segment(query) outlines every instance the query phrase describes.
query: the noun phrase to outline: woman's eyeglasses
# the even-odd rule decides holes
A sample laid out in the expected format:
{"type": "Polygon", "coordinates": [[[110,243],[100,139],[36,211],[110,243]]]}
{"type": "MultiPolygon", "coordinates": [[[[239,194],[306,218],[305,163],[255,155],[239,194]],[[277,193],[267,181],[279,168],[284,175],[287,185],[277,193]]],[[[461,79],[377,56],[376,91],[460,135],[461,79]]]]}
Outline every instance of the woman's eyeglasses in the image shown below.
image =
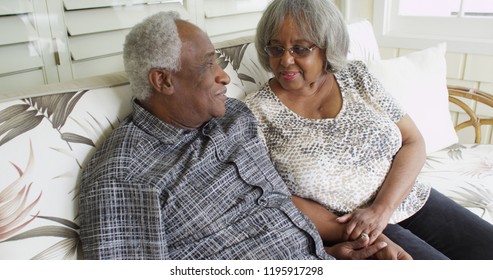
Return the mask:
{"type": "Polygon", "coordinates": [[[313,50],[313,49],[317,47],[315,44],[310,47],[294,46],[288,49],[283,48],[285,47],[279,46],[273,46],[269,45],[264,47],[264,51],[271,57],[273,57],[277,58],[282,56],[286,50],[293,56],[299,58],[304,57],[310,54],[313,50]]]}

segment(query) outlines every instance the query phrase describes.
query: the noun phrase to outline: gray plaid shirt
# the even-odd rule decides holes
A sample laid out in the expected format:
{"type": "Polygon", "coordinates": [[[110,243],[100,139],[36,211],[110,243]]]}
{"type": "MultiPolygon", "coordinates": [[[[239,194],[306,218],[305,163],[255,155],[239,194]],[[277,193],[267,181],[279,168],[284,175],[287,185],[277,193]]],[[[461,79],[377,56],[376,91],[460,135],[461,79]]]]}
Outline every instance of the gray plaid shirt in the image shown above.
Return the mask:
{"type": "Polygon", "coordinates": [[[295,208],[291,201],[287,188],[270,161],[263,143],[257,135],[257,126],[254,116],[241,101],[230,99],[226,102],[227,111],[224,117],[211,120],[199,129],[190,131],[179,129],[162,122],[134,102],[134,114],[118,127],[95,154],[82,176],[80,198],[80,231],[84,255],[88,259],[327,259],[331,257],[325,253],[321,240],[312,223],[295,208]]]}

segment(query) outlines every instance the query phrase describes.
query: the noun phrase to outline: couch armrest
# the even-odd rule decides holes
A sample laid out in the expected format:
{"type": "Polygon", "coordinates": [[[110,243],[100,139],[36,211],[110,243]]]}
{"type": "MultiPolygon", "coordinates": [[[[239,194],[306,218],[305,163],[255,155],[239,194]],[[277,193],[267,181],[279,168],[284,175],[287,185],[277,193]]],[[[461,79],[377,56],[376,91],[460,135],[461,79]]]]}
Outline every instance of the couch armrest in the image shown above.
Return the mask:
{"type": "Polygon", "coordinates": [[[482,132],[481,127],[484,125],[493,125],[493,115],[482,117],[478,116],[477,109],[479,104],[483,104],[493,110],[493,95],[476,89],[454,86],[448,86],[449,100],[452,103],[460,107],[467,115],[469,119],[456,124],[455,129],[457,132],[462,129],[471,126],[474,128],[475,138],[475,143],[481,143],[482,132]],[[475,102],[467,104],[463,99],[475,101],[475,102]]]}

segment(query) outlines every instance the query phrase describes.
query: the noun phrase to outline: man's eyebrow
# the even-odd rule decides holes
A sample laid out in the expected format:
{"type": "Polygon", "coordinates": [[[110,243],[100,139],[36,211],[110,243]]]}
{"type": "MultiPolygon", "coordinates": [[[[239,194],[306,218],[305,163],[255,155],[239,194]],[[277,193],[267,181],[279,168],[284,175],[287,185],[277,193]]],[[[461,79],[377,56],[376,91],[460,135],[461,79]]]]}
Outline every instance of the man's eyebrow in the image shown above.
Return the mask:
{"type": "Polygon", "coordinates": [[[206,53],[205,57],[204,55],[205,60],[207,60],[211,57],[216,57],[217,53],[217,51],[216,50],[206,53]]]}

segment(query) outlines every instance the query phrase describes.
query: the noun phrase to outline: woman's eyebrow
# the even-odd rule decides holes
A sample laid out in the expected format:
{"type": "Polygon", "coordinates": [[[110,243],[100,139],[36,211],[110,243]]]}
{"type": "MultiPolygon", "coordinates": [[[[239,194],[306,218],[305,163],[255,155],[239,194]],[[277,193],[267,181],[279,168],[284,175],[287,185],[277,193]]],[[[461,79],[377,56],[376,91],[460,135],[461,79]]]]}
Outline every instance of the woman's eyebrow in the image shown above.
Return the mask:
{"type": "MultiPolygon", "coordinates": [[[[310,41],[305,39],[299,39],[292,41],[296,44],[310,43],[310,41]]],[[[281,41],[280,40],[272,39],[268,42],[271,43],[281,44],[281,41]]]]}

